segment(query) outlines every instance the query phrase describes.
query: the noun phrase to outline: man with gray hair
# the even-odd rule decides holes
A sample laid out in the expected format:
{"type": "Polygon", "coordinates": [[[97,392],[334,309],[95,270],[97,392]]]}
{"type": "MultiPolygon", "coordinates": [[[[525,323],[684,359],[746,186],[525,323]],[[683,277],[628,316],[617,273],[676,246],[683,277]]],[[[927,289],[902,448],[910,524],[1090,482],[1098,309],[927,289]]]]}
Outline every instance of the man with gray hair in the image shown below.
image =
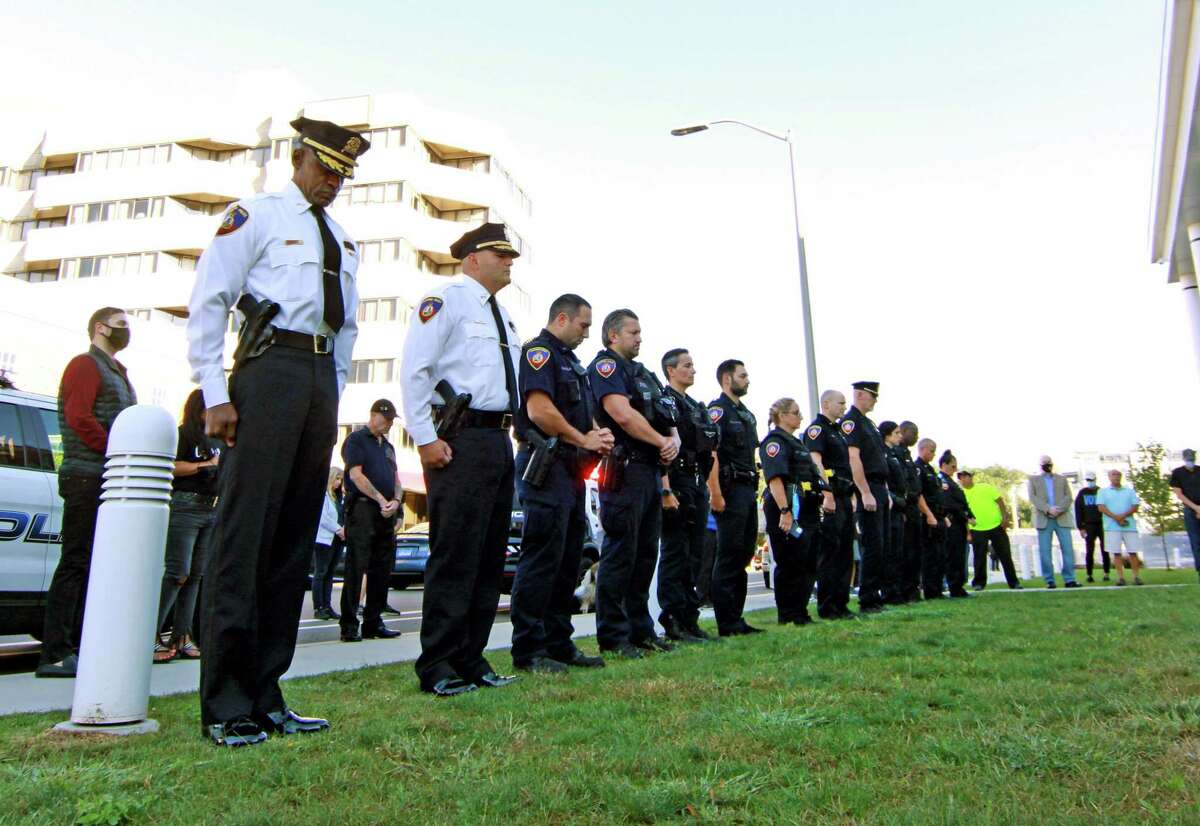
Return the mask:
{"type": "Polygon", "coordinates": [[[819,617],[838,619],[853,617],[848,607],[853,558],[854,527],[853,518],[854,485],[846,442],[838,423],[846,408],[846,397],[838,390],[825,390],[820,399],[821,411],[805,431],[804,442],[817,466],[829,483],[831,490],[824,493],[822,508],[824,513],[818,537],[817,597],[819,617]]]}

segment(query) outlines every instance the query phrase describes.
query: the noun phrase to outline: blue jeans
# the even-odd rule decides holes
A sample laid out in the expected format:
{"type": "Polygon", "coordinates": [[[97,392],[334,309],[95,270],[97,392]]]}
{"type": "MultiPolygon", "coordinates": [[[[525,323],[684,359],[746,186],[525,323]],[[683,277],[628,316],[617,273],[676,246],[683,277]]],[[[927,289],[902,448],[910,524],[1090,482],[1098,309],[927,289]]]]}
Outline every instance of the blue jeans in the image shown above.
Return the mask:
{"type": "Polygon", "coordinates": [[[1061,573],[1064,583],[1070,583],[1075,581],[1074,568],[1074,558],[1071,531],[1069,527],[1060,525],[1055,521],[1049,521],[1045,528],[1038,528],[1039,551],[1043,576],[1048,586],[1054,584],[1054,577],[1052,555],[1052,537],[1055,533],[1058,537],[1062,556],[1062,564],[1061,573]]]}
{"type": "Polygon", "coordinates": [[[205,500],[198,500],[185,492],[175,492],[172,496],[168,529],[165,547],[164,572],[161,589],[157,631],[161,629],[169,613],[174,610],[172,639],[177,641],[191,635],[198,593],[207,561],[209,543],[215,518],[215,508],[205,500]]]}
{"type": "Polygon", "coordinates": [[[1187,533],[1196,570],[1200,572],[1200,519],[1191,508],[1184,508],[1184,522],[1187,533]]]}

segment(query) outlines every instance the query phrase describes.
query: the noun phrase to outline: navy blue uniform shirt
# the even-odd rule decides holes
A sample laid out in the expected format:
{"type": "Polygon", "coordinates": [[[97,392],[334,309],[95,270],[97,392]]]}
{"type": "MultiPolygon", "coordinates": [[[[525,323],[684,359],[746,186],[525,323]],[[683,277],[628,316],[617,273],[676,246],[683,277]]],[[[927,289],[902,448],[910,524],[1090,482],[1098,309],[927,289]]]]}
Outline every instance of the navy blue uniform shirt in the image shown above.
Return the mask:
{"type": "Polygon", "coordinates": [[[350,475],[350,470],[355,466],[361,466],[363,474],[381,495],[389,500],[395,498],[397,465],[394,447],[385,439],[380,443],[367,427],[362,427],[349,435],[343,444],[341,453],[345,468],[344,482],[348,495],[359,496],[364,495],[356,487],[350,475]]]}
{"type": "Polygon", "coordinates": [[[885,447],[882,437],[873,421],[851,405],[841,420],[840,427],[848,447],[858,447],[864,471],[869,480],[885,484],[888,474],[888,467],[885,455],[885,447]]]}
{"type": "Polygon", "coordinates": [[[735,402],[724,393],[708,404],[710,420],[720,428],[720,443],[718,449],[718,459],[721,467],[730,468],[741,473],[750,473],[757,474],[755,455],[758,443],[756,419],[746,406],[739,401],[735,402]]]}
{"type": "Polygon", "coordinates": [[[656,388],[658,396],[674,411],[674,400],[663,392],[656,376],[637,362],[624,359],[609,348],[599,352],[588,368],[588,376],[595,408],[595,418],[601,426],[610,428],[618,445],[624,445],[646,458],[657,459],[658,452],[653,446],[628,434],[609,416],[602,403],[605,396],[617,394],[625,396],[630,402],[632,408],[643,416],[658,433],[668,435],[675,421],[667,421],[655,413],[653,399],[656,388]]]}
{"type": "Polygon", "coordinates": [[[809,451],[821,454],[822,464],[827,471],[832,470],[838,477],[848,481],[852,479],[847,442],[842,433],[835,423],[823,414],[818,414],[811,425],[805,431],[804,444],[809,451]]]}
{"type": "Polygon", "coordinates": [[[585,434],[593,429],[592,399],[587,373],[572,350],[552,333],[544,328],[538,335],[523,346],[519,370],[518,385],[520,405],[515,421],[516,435],[519,441],[526,441],[530,427],[545,439],[546,435],[529,419],[527,404],[529,394],[534,391],[544,392],[571,426],[585,434]]]}

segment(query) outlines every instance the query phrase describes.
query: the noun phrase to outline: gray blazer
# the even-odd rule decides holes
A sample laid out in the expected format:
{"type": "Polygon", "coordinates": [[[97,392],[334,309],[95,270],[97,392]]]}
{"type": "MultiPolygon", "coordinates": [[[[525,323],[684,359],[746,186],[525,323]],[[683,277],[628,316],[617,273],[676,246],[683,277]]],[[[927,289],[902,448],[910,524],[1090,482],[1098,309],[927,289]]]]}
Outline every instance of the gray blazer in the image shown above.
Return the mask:
{"type": "MultiPolygon", "coordinates": [[[[1040,530],[1046,527],[1052,519],[1049,514],[1049,507],[1044,474],[1029,476],[1028,483],[1029,499],[1033,507],[1035,518],[1035,527],[1040,530]]],[[[1055,506],[1062,510],[1056,520],[1058,525],[1069,529],[1074,527],[1072,512],[1073,506],[1073,495],[1066,479],[1061,474],[1052,474],[1055,506]]]]}

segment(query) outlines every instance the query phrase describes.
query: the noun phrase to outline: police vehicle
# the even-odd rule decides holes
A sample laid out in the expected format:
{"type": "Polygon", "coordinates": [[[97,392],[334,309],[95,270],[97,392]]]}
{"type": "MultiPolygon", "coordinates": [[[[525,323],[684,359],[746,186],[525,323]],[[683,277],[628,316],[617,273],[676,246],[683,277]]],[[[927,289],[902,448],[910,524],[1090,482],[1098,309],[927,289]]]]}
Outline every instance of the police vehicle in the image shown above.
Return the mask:
{"type": "Polygon", "coordinates": [[[57,491],[57,470],[63,457],[56,398],[0,387],[0,635],[26,634],[41,637],[47,592],[60,555],[61,541],[62,502],[57,491]]]}

